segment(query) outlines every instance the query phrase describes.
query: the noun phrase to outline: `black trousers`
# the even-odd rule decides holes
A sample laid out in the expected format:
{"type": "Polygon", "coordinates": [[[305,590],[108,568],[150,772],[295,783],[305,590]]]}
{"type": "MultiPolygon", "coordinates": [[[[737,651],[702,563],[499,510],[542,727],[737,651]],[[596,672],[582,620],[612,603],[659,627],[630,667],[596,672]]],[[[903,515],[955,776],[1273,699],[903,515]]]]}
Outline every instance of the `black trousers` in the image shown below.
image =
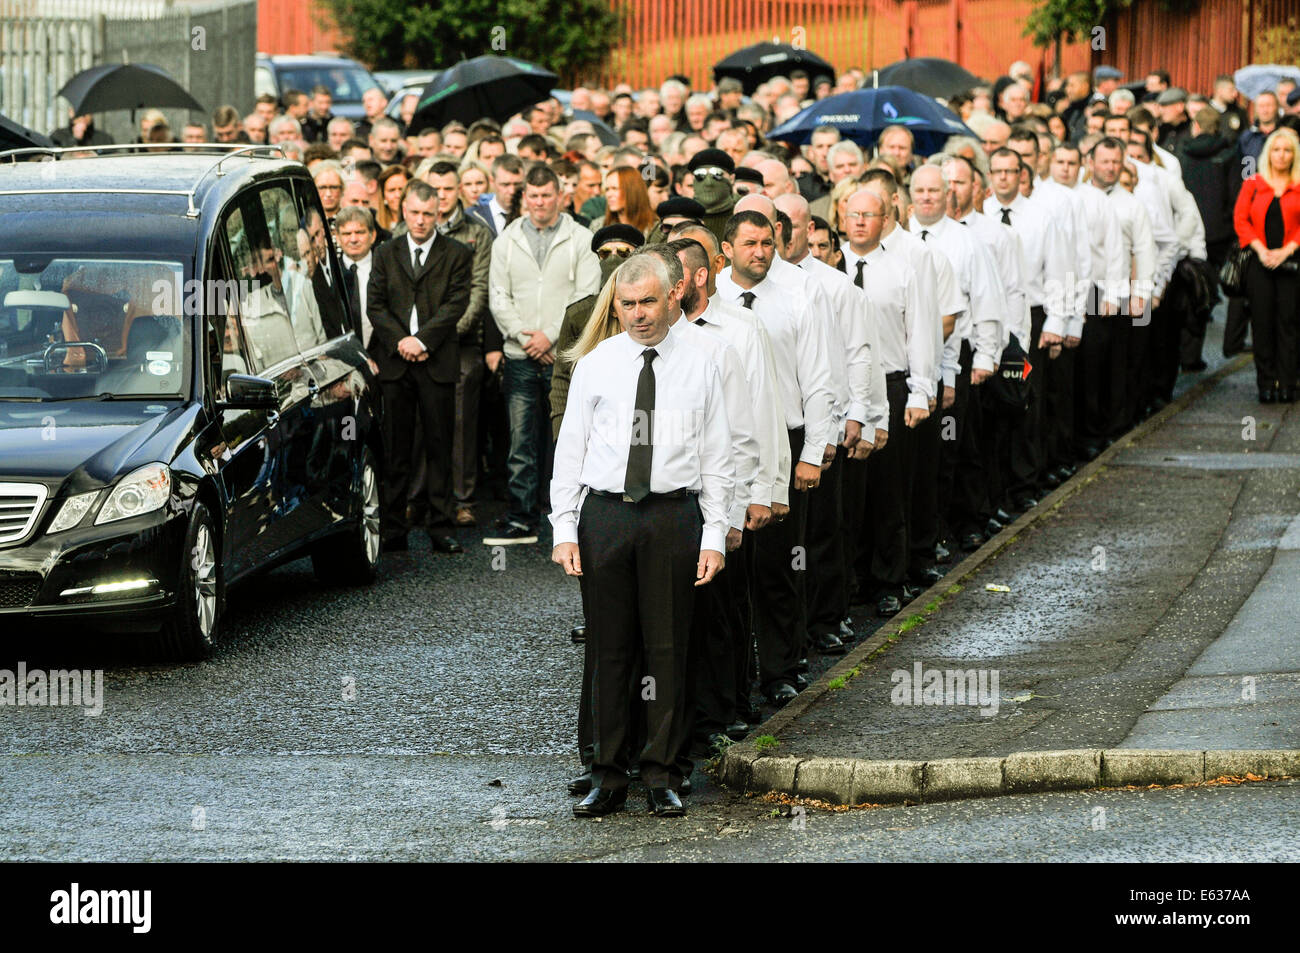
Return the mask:
{"type": "Polygon", "coordinates": [[[905,578],[909,553],[909,523],[915,450],[912,430],[905,425],[904,417],[908,392],[905,372],[895,372],[886,376],[886,388],[890,409],[888,442],[884,448],[873,452],[868,458],[867,514],[863,527],[864,557],[870,559],[865,568],[859,563],[859,579],[868,579],[878,595],[900,595],[905,578]]]}
{"type": "MultiPolygon", "coordinates": [[[[867,461],[845,458],[843,465],[843,475],[841,481],[841,495],[845,529],[841,535],[844,564],[846,603],[856,598],[859,594],[860,584],[857,570],[862,548],[863,525],[867,508],[867,461]]],[[[863,433],[863,439],[874,443],[875,432],[873,427],[866,426],[863,433]]]]}
{"type": "MultiPolygon", "coordinates": [[[[1297,308],[1300,295],[1300,277],[1297,273],[1266,269],[1253,254],[1246,268],[1246,287],[1249,303],[1257,382],[1259,389],[1295,388],[1297,371],[1297,308]]],[[[1294,254],[1289,261],[1294,262],[1300,259],[1294,254]]]]}
{"type": "Polygon", "coordinates": [[[384,405],[383,434],[387,464],[384,480],[382,535],[386,540],[405,536],[410,529],[406,516],[409,487],[414,475],[414,455],[413,436],[419,426],[426,471],[425,483],[428,526],[449,527],[453,525],[454,508],[451,487],[451,448],[455,410],[454,385],[435,383],[422,367],[412,367],[396,380],[380,382],[384,405]]]}
{"type": "MultiPolygon", "coordinates": [[[[1079,347],[1071,348],[1063,347],[1058,358],[1047,363],[1040,381],[1043,404],[1042,412],[1045,459],[1046,468],[1050,470],[1073,464],[1076,458],[1075,445],[1075,381],[1079,347]]],[[[1092,322],[1101,318],[1090,318],[1083,333],[1085,337],[1092,322]]]]}
{"type": "Polygon", "coordinates": [[[808,512],[806,533],[808,560],[807,593],[808,634],[810,638],[818,635],[838,633],[839,624],[848,614],[846,579],[844,569],[844,513],[842,489],[847,453],[843,447],[837,447],[835,461],[821,475],[818,488],[808,493],[808,512]]]}
{"type": "Polygon", "coordinates": [[[1174,388],[1180,368],[1183,332],[1188,323],[1188,315],[1181,305],[1187,299],[1182,288],[1182,281],[1175,272],[1166,290],[1160,306],[1152,311],[1145,372],[1143,376],[1146,385],[1145,404],[1150,405],[1154,400],[1172,401],[1174,388]]]}
{"type": "Polygon", "coordinates": [[[1128,396],[1129,371],[1128,356],[1129,331],[1132,319],[1127,315],[1096,316],[1088,321],[1079,350],[1080,354],[1076,362],[1076,435],[1080,445],[1100,445],[1128,430],[1131,418],[1128,396]]]}
{"type": "Polygon", "coordinates": [[[992,511],[989,491],[993,474],[989,472],[987,463],[989,448],[983,434],[989,429],[985,423],[983,385],[971,385],[973,352],[968,342],[962,342],[955,388],[956,397],[951,411],[955,412],[956,424],[955,441],[943,441],[944,452],[950,454],[950,490],[947,521],[951,531],[958,537],[981,532],[992,511]]]}
{"type": "Polygon", "coordinates": [[[1028,404],[1025,414],[1019,418],[1008,421],[1004,431],[1005,446],[1000,447],[1006,473],[1005,500],[1018,510],[1017,501],[1026,497],[1037,498],[1040,480],[1046,465],[1046,430],[1044,418],[1045,405],[1042,385],[1049,368],[1056,363],[1038,346],[1046,315],[1042,307],[1034,306],[1031,310],[1030,340],[1020,342],[1026,353],[1031,369],[1027,382],[1028,404]]]}
{"type": "Polygon", "coordinates": [[[971,394],[969,374],[972,352],[964,341],[960,357],[960,368],[953,385],[954,397],[952,405],[946,409],[942,408],[943,386],[937,391],[940,399],[936,412],[939,418],[940,440],[940,464],[937,485],[937,508],[941,538],[951,541],[959,534],[958,492],[960,444],[968,410],[971,394]]]}
{"type": "Polygon", "coordinates": [[[792,455],[790,479],[790,512],[784,521],[774,520],[754,537],[752,584],[753,623],[758,647],[759,677],[763,690],[767,691],[782,683],[793,685],[797,665],[807,640],[806,601],[806,583],[808,560],[805,545],[809,492],[793,490],[794,472],[804,441],[804,429],[788,431],[792,455]]]}
{"type": "Polygon", "coordinates": [[[590,494],[583,502],[578,526],[579,548],[586,583],[587,637],[594,654],[591,701],[594,736],[592,785],[616,790],[627,787],[629,760],[637,758],[647,787],[678,787],[681,781],[676,758],[688,739],[686,678],[702,520],[696,497],[667,498],[652,496],[635,505],[590,494]],[[644,710],[645,742],[639,753],[629,751],[628,740],[636,734],[636,723],[628,713],[633,700],[639,700],[644,710]]]}

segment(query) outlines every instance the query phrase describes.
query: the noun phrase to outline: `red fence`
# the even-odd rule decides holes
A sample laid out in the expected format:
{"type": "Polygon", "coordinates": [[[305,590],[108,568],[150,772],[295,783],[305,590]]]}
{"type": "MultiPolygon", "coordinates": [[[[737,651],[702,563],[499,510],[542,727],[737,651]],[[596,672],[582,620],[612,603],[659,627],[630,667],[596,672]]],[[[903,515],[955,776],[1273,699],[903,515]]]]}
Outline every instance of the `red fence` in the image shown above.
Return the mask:
{"type": "Polygon", "coordinates": [[[314,4],[311,0],[258,0],[258,16],[257,47],[259,51],[271,54],[303,54],[337,50],[340,42],[338,32],[321,5],[314,4]]]}
{"type": "MultiPolygon", "coordinates": [[[[882,67],[907,56],[939,56],[955,60],[977,75],[993,78],[1004,73],[1011,62],[1021,58],[1036,66],[1052,54],[1035,48],[1022,34],[1031,3],[1026,0],[728,0],[641,0],[629,5],[620,0],[610,0],[611,6],[630,10],[625,41],[615,49],[608,68],[598,76],[583,79],[607,85],[622,81],[639,88],[659,84],[666,75],[682,72],[698,87],[712,82],[711,65],[739,47],[767,40],[801,44],[825,58],[840,70],[855,66],[867,69],[882,67]]],[[[1066,45],[1062,66],[1065,70],[1086,68],[1090,57],[1086,45],[1066,45]]]]}
{"type": "Polygon", "coordinates": [[[1130,7],[1110,17],[1105,25],[1105,49],[1094,53],[1094,64],[1116,65],[1130,79],[1139,79],[1152,69],[1167,69],[1174,84],[1209,94],[1216,75],[1227,74],[1250,62],[1300,64],[1300,0],[1203,0],[1197,10],[1189,17],[1174,17],[1155,0],[1138,0],[1130,7]]]}

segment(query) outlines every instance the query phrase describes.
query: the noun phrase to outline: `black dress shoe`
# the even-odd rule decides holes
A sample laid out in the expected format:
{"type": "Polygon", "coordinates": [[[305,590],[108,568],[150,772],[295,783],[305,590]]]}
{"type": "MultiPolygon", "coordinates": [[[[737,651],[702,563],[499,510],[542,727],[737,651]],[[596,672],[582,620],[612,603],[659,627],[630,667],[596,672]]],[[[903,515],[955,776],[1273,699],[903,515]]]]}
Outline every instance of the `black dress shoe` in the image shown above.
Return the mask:
{"type": "Polygon", "coordinates": [[[1050,488],[1054,488],[1060,485],[1063,481],[1058,471],[1048,471],[1042,478],[1043,484],[1050,488]]]}
{"type": "Polygon", "coordinates": [[[1080,450],[1080,453],[1083,459],[1089,461],[1095,459],[1102,451],[1102,447],[1098,444],[1094,443],[1085,444],[1080,450]]]}
{"type": "Polygon", "coordinates": [[[1258,396],[1259,402],[1262,404],[1272,404],[1276,402],[1277,398],[1277,393],[1272,389],[1260,389],[1258,396]]]}
{"type": "Polygon", "coordinates": [[[598,787],[593,787],[584,799],[573,807],[574,817],[603,817],[621,810],[626,802],[627,792],[626,788],[614,790],[598,787]]]}
{"type": "Polygon", "coordinates": [[[693,785],[689,777],[682,780],[676,791],[679,797],[685,797],[690,795],[693,790],[693,785]]]}
{"type": "Polygon", "coordinates": [[[1060,465],[1058,472],[1062,477],[1063,479],[1067,479],[1076,474],[1078,469],[1076,465],[1068,463],[1060,465]]]}
{"type": "Polygon", "coordinates": [[[583,773],[570,780],[567,784],[567,789],[570,795],[579,796],[585,795],[591,790],[592,784],[591,770],[588,767],[583,773]]]}
{"type": "Polygon", "coordinates": [[[910,602],[925,591],[919,586],[915,586],[906,581],[903,585],[903,594],[899,600],[903,602],[910,602]]]}
{"type": "Polygon", "coordinates": [[[810,684],[810,681],[806,675],[800,674],[797,673],[794,678],[794,687],[797,692],[801,692],[807,689],[810,684]]]}
{"type": "Polygon", "coordinates": [[[628,770],[628,776],[630,780],[639,780],[641,771],[639,763],[633,763],[628,770]]]}
{"type": "Polygon", "coordinates": [[[838,636],[828,633],[823,633],[816,636],[813,640],[813,648],[822,655],[843,655],[847,650],[843,642],[838,636]]]}
{"type": "Polygon", "coordinates": [[[725,735],[733,741],[740,741],[749,733],[750,725],[744,721],[739,720],[726,726],[724,730],[725,735]]]}
{"type": "Polygon", "coordinates": [[[458,554],[463,552],[463,548],[454,537],[447,535],[431,533],[430,538],[431,545],[433,550],[439,552],[447,554],[458,554]]]}
{"type": "Polygon", "coordinates": [[[796,664],[796,672],[801,673],[805,673],[809,671],[809,663],[807,657],[801,657],[796,664]]]}
{"type": "Polygon", "coordinates": [[[840,621],[838,628],[840,640],[846,643],[856,639],[856,634],[853,628],[851,619],[844,619],[840,621]]]}
{"type": "Polygon", "coordinates": [[[984,531],[986,538],[991,539],[999,533],[1004,528],[1004,524],[996,519],[990,519],[985,526],[984,531]]]}
{"type": "Polygon", "coordinates": [[[677,817],[684,816],[686,812],[677,794],[670,787],[648,788],[647,795],[647,801],[649,813],[662,817],[677,817]]]}
{"type": "Polygon", "coordinates": [[[738,714],[739,719],[749,725],[757,725],[761,723],[763,719],[761,708],[751,708],[746,710],[741,710],[738,714]]]}
{"type": "Polygon", "coordinates": [[[1208,366],[1206,362],[1199,359],[1193,362],[1181,365],[1181,369],[1186,372],[1197,372],[1206,370],[1208,366]]]}
{"type": "Polygon", "coordinates": [[[935,548],[935,561],[942,564],[946,564],[952,559],[952,553],[950,547],[946,545],[947,541],[945,540],[936,543],[935,548]]]}
{"type": "Polygon", "coordinates": [[[1013,521],[1013,516],[1003,508],[999,508],[994,515],[994,519],[1003,525],[1007,525],[1013,521]]]}
{"type": "Polygon", "coordinates": [[[765,693],[768,703],[776,708],[784,707],[787,703],[798,696],[798,693],[792,685],[785,683],[780,683],[765,693]]]}
{"type": "Polygon", "coordinates": [[[982,535],[975,533],[970,533],[963,536],[960,544],[963,551],[968,552],[972,552],[980,548],[985,541],[982,535]]]}
{"type": "Polygon", "coordinates": [[[585,644],[587,629],[585,624],[572,627],[570,634],[571,641],[576,644],[585,644]]]}
{"type": "Polygon", "coordinates": [[[1038,505],[1039,501],[1035,498],[1028,496],[1020,498],[1016,502],[1017,507],[1022,513],[1038,505]]]}
{"type": "Polygon", "coordinates": [[[920,585],[927,588],[936,584],[943,579],[944,573],[936,567],[932,566],[920,572],[918,577],[920,585]]]}
{"type": "Polygon", "coordinates": [[[901,603],[899,597],[894,595],[886,595],[879,600],[876,608],[876,612],[879,617],[886,618],[891,617],[901,611],[901,603]]]}

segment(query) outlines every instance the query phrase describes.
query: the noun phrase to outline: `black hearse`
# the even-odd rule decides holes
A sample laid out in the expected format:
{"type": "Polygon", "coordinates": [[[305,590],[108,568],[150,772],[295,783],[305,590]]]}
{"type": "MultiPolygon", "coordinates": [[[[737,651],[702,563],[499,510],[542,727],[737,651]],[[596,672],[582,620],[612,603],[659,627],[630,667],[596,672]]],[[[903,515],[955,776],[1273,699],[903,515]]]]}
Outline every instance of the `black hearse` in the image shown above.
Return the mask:
{"type": "Polygon", "coordinates": [[[373,581],[380,558],[378,389],[343,293],[342,275],[312,180],[303,168],[264,146],[25,150],[0,155],[0,632],[65,619],[108,631],[156,633],[156,655],[180,660],[206,657],[214,648],[228,584],[251,573],[308,553],[319,578],[333,584],[373,581]]]}

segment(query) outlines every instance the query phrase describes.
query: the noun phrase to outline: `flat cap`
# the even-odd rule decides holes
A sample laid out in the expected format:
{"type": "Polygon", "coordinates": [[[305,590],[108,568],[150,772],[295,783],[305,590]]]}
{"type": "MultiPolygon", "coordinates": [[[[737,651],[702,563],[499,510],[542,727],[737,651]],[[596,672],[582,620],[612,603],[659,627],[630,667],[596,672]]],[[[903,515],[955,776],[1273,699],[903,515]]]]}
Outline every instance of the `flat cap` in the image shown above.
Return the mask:
{"type": "Polygon", "coordinates": [[[1103,65],[1098,67],[1094,70],[1094,80],[1119,80],[1123,78],[1123,73],[1114,66],[1103,65]]]}
{"type": "Polygon", "coordinates": [[[730,174],[736,171],[734,161],[726,152],[715,148],[707,148],[695,154],[690,161],[688,167],[693,172],[699,168],[715,166],[723,169],[730,174]]]}
{"type": "Polygon", "coordinates": [[[630,225],[620,223],[603,227],[596,232],[592,238],[591,247],[593,252],[597,251],[602,245],[614,241],[624,242],[638,248],[644,245],[645,241],[643,234],[637,229],[630,225]]]}
{"type": "Polygon", "coordinates": [[[718,93],[743,92],[743,85],[739,79],[732,77],[725,77],[718,81],[718,93]]]}
{"type": "Polygon", "coordinates": [[[755,183],[761,187],[764,184],[762,174],[756,169],[749,167],[743,166],[735,170],[735,181],[755,183]]]}
{"type": "Polygon", "coordinates": [[[1159,94],[1156,101],[1159,106],[1171,105],[1177,103],[1184,103],[1188,100],[1188,95],[1186,91],[1179,87],[1170,87],[1159,94]]]}
{"type": "Polygon", "coordinates": [[[659,203],[655,210],[656,214],[661,220],[671,217],[683,217],[695,219],[701,219],[706,215],[706,210],[700,203],[690,198],[678,196],[659,203]]]}

